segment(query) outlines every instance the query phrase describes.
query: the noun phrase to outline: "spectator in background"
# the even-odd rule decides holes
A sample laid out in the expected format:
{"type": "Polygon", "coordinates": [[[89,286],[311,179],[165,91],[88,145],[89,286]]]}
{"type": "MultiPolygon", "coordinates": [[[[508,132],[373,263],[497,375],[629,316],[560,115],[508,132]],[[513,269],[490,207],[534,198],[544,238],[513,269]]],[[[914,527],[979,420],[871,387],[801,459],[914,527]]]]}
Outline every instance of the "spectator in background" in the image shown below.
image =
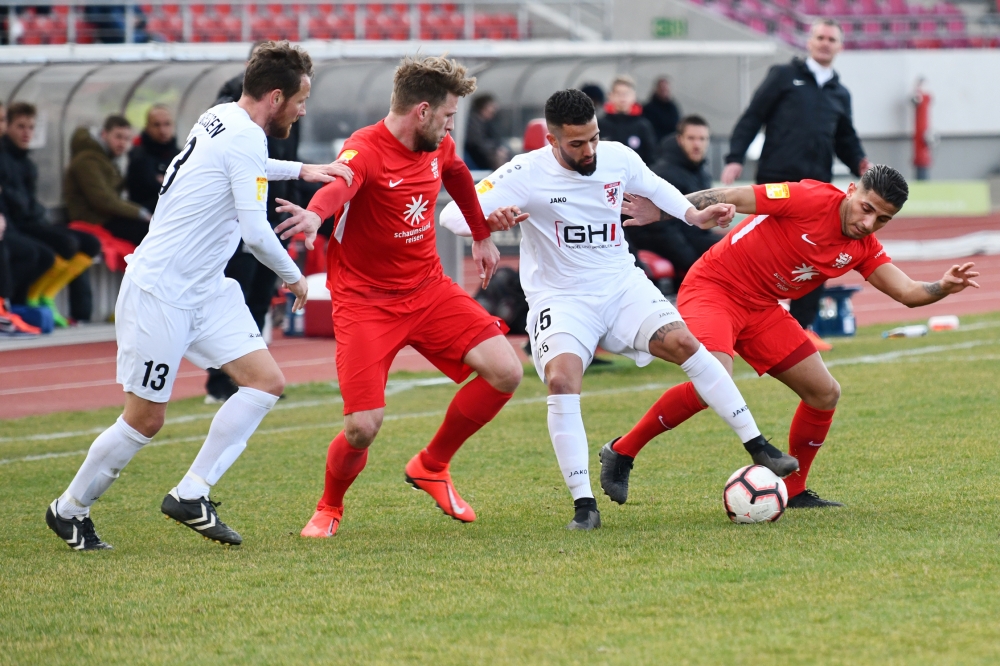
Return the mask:
{"type": "MultiPolygon", "coordinates": [[[[843,32],[836,21],[824,17],[813,23],[807,44],[808,58],[804,61],[796,57],[789,64],[772,66],[733,130],[725,166],[721,175],[722,182],[728,186],[741,175],[746,151],[762,127],[766,126],[765,140],[755,178],[758,184],[811,179],[831,183],[834,156],[838,157],[858,177],[870,167],[853,124],[850,93],[840,82],[831,65],[843,46],[843,32]]],[[[817,288],[791,304],[791,314],[808,332],[821,351],[832,348],[810,331],[823,290],[817,288]]]]}
{"type": "Polygon", "coordinates": [[[138,245],[148,232],[151,211],[136,203],[121,198],[125,182],[116,162],[130,147],[133,135],[131,124],[123,116],[112,114],[105,119],[99,139],[95,139],[87,128],[79,127],[73,133],[70,146],[71,158],[64,182],[64,195],[69,221],[81,221],[102,226],[113,235],[138,245]]]}
{"type": "Polygon", "coordinates": [[[471,103],[471,111],[467,126],[465,142],[466,159],[472,162],[469,168],[494,171],[512,158],[512,152],[505,144],[494,122],[499,107],[493,94],[486,93],[476,96],[471,103]]]}
{"type": "Polygon", "coordinates": [[[598,84],[591,83],[581,85],[580,90],[591,99],[595,107],[595,112],[599,118],[603,115],[603,111],[605,102],[605,95],[603,90],[598,84]]]}
{"type": "Polygon", "coordinates": [[[11,311],[11,300],[14,289],[14,271],[16,267],[12,265],[5,236],[7,230],[6,219],[2,202],[0,202],[0,336],[23,335],[38,335],[41,331],[36,327],[28,325],[18,315],[11,311]]]}
{"type": "MultiPolygon", "coordinates": [[[[661,145],[661,156],[650,169],[673,185],[684,195],[711,188],[712,180],[707,168],[707,154],[710,138],[710,131],[707,121],[699,115],[688,115],[679,122],[676,132],[666,137],[661,145]]],[[[678,289],[691,266],[713,245],[719,240],[720,236],[711,231],[692,226],[683,221],[672,218],[656,224],[639,227],[627,227],[627,240],[638,249],[650,250],[672,262],[675,271],[674,288],[678,289]]]]}
{"type": "Polygon", "coordinates": [[[642,107],[637,104],[636,86],[634,81],[630,76],[620,75],[612,83],[608,102],[605,106],[605,116],[599,121],[602,140],[617,141],[633,149],[648,166],[656,160],[657,142],[653,128],[649,121],[642,116],[642,107]]]}
{"type": "MultiPolygon", "coordinates": [[[[23,102],[16,102],[7,109],[7,130],[0,142],[0,193],[8,214],[7,223],[20,235],[36,241],[55,253],[50,268],[28,288],[25,300],[28,305],[51,309],[56,326],[64,327],[70,324],[55,307],[54,298],[58,293],[87,269],[101,249],[100,243],[94,236],[49,223],[47,210],[37,197],[37,166],[29,159],[29,147],[34,135],[37,112],[33,105],[23,102]]],[[[89,320],[91,303],[87,299],[82,303],[75,304],[71,299],[71,315],[77,320],[89,320]]],[[[47,261],[47,254],[41,261],[47,261]]]]}
{"type": "Polygon", "coordinates": [[[661,76],[656,81],[651,98],[643,107],[643,115],[652,125],[658,142],[662,142],[664,138],[676,132],[680,118],[680,110],[677,104],[672,99],[669,79],[665,76],[661,76]]]}
{"type": "Polygon", "coordinates": [[[126,176],[126,187],[130,200],[151,212],[155,211],[156,204],[167,168],[172,160],[180,152],[176,140],[174,119],[168,107],[157,103],[149,109],[146,116],[146,124],[137,144],[129,151],[128,166],[126,176]]]}

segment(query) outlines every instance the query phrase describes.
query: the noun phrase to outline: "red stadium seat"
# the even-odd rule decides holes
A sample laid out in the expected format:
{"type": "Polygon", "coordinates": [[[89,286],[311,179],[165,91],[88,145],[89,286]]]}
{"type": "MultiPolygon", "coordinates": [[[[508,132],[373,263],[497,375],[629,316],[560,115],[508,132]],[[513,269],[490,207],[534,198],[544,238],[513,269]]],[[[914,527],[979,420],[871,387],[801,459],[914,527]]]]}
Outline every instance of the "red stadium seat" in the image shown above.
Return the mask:
{"type": "Polygon", "coordinates": [[[666,278],[673,278],[675,275],[675,269],[670,261],[651,251],[645,250],[638,250],[637,254],[639,261],[643,263],[649,270],[650,276],[654,282],[666,278]]]}
{"type": "Polygon", "coordinates": [[[537,118],[529,121],[526,126],[523,139],[523,147],[524,151],[530,151],[544,147],[547,143],[546,136],[548,131],[546,122],[544,118],[537,118]]]}

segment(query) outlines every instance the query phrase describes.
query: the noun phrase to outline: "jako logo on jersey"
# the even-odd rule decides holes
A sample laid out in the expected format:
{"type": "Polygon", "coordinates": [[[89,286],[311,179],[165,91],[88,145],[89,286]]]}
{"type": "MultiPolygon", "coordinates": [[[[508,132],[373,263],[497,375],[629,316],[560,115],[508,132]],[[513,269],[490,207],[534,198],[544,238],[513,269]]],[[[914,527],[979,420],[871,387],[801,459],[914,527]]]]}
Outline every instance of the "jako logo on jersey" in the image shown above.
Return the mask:
{"type": "Polygon", "coordinates": [[[769,199],[785,199],[790,198],[790,191],[787,183],[776,183],[774,184],[766,184],[765,189],[766,197],[769,199]]]}
{"type": "Polygon", "coordinates": [[[476,186],[476,191],[480,194],[484,194],[494,188],[493,183],[489,179],[485,179],[476,186]]]}
{"type": "Polygon", "coordinates": [[[550,204],[561,203],[566,203],[568,198],[564,197],[553,197],[551,198],[550,199],[550,204]]]}
{"type": "Polygon", "coordinates": [[[604,184],[605,196],[605,201],[610,208],[617,210],[620,204],[620,182],[616,182],[612,183],[604,184]]]}
{"type": "Polygon", "coordinates": [[[439,178],[438,158],[435,157],[431,163],[431,167],[432,175],[435,179],[439,178]]]}
{"type": "Polygon", "coordinates": [[[358,151],[354,150],[345,150],[339,155],[338,159],[348,163],[352,158],[358,154],[358,151]]]}
{"type": "Polygon", "coordinates": [[[415,227],[419,225],[423,220],[427,206],[429,202],[424,200],[421,193],[418,197],[411,197],[411,204],[406,205],[406,211],[404,214],[404,221],[415,227]]]}
{"type": "Polygon", "coordinates": [[[804,264],[792,270],[793,277],[793,281],[802,282],[810,280],[820,273],[812,266],[804,264]]]}
{"type": "Polygon", "coordinates": [[[256,197],[257,201],[265,201],[266,199],[268,187],[268,182],[267,178],[263,177],[257,177],[256,180],[256,197]]]}
{"type": "Polygon", "coordinates": [[[840,253],[837,259],[834,263],[833,266],[838,269],[843,268],[849,264],[852,260],[852,256],[846,253],[840,253]]]}

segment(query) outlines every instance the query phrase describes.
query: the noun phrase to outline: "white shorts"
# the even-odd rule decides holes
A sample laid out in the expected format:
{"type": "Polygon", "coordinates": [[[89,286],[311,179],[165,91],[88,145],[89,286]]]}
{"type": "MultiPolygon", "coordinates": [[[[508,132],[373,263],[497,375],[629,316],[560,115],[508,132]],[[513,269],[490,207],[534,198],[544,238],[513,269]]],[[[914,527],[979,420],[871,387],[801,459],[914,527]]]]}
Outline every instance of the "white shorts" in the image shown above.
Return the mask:
{"type": "Polygon", "coordinates": [[[648,365],[654,357],[648,353],[648,341],[662,325],[683,320],[676,309],[649,280],[641,269],[634,268],[624,275],[617,290],[598,296],[566,291],[539,295],[531,299],[527,322],[536,372],[544,382],[545,363],[562,353],[574,353],[582,358],[584,369],[588,367],[598,346],[608,351],[632,358],[639,367],[648,365]]]}
{"type": "Polygon", "coordinates": [[[186,358],[200,368],[218,368],[251,352],[267,348],[249,311],[238,283],[231,279],[225,279],[222,288],[199,308],[191,310],[175,308],[137,286],[126,273],[116,304],[117,380],[126,391],[153,402],[163,403],[169,400],[182,358],[186,358]]]}

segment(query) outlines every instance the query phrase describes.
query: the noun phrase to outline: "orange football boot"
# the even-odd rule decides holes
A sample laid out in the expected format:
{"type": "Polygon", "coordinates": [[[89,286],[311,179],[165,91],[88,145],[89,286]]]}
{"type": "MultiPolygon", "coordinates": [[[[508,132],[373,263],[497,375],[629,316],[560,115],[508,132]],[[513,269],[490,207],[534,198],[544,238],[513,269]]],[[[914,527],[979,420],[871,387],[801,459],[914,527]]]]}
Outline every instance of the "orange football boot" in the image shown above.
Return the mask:
{"type": "Polygon", "coordinates": [[[433,472],[425,468],[421,460],[421,453],[417,453],[408,463],[405,468],[405,479],[416,489],[425,491],[433,498],[444,513],[456,520],[468,523],[475,521],[476,515],[472,507],[460,497],[453,486],[448,467],[439,472],[433,472]]]}
{"type": "Polygon", "coordinates": [[[332,508],[332,506],[322,510],[317,510],[307,524],[301,531],[300,536],[304,537],[319,538],[326,538],[335,536],[343,515],[343,507],[332,508]]]}
{"type": "Polygon", "coordinates": [[[833,349],[833,345],[825,341],[816,333],[810,329],[805,329],[806,335],[813,343],[816,348],[819,352],[831,351],[833,349]]]}

